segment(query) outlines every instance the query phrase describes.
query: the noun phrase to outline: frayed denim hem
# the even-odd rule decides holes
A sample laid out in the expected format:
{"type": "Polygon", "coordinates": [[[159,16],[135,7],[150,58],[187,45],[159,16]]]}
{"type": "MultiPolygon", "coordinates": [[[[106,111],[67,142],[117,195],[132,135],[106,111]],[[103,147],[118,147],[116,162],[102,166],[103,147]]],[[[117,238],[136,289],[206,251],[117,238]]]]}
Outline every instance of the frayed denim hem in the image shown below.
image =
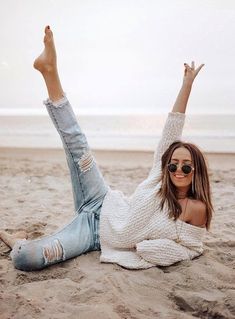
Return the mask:
{"type": "Polygon", "coordinates": [[[44,103],[42,104],[45,104],[47,106],[53,106],[57,108],[57,107],[59,108],[64,106],[68,101],[67,96],[66,98],[66,94],[64,91],[63,95],[64,96],[60,99],[56,101],[53,101],[48,98],[42,102],[44,103]]]}

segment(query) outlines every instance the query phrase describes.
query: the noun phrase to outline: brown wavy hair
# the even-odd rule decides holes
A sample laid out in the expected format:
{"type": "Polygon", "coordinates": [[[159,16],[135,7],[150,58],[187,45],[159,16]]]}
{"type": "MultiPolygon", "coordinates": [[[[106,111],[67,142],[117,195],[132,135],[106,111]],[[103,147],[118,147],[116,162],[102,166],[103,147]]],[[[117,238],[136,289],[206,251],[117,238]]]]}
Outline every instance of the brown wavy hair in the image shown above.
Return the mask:
{"type": "Polygon", "coordinates": [[[178,218],[182,211],[181,207],[177,199],[177,188],[172,182],[167,167],[171,160],[173,152],[180,147],[184,147],[190,152],[192,159],[194,169],[194,173],[191,185],[188,192],[187,196],[192,199],[199,200],[206,205],[206,212],[207,218],[206,225],[206,229],[209,230],[212,217],[213,210],[213,206],[211,200],[211,194],[210,187],[207,164],[203,155],[199,148],[193,144],[180,141],[176,141],[171,144],[162,156],[161,161],[161,165],[162,171],[160,179],[162,183],[160,188],[157,194],[159,195],[161,200],[159,205],[162,210],[166,204],[170,218],[178,219],[178,218]]]}

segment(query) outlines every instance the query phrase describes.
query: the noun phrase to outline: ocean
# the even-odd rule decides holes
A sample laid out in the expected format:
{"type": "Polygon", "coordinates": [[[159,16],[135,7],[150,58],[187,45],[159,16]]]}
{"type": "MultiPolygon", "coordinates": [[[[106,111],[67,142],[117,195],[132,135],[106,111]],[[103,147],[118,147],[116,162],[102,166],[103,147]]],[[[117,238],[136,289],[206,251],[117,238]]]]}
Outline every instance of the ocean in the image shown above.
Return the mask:
{"type": "MultiPolygon", "coordinates": [[[[91,148],[97,150],[124,150],[147,151],[154,151],[161,135],[161,133],[167,114],[119,114],[113,115],[104,113],[100,115],[84,114],[80,111],[81,115],[77,115],[79,123],[86,135],[91,148]]],[[[61,148],[62,146],[60,139],[50,119],[45,110],[12,110],[0,109],[0,147],[25,147],[48,148],[61,148]]],[[[182,140],[197,144],[204,152],[216,152],[235,153],[235,114],[213,114],[203,115],[187,114],[182,140]]]]}

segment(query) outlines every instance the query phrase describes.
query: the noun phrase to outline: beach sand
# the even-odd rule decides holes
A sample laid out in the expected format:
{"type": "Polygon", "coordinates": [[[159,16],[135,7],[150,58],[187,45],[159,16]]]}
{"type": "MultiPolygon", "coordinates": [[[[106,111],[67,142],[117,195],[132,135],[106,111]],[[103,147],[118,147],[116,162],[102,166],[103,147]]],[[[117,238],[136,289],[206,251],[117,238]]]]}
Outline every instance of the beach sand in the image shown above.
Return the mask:
{"type": "MultiPolygon", "coordinates": [[[[0,319],[13,318],[22,319],[43,318],[47,319],[68,318],[132,319],[163,318],[181,319],[198,318],[235,318],[235,278],[234,273],[235,221],[235,154],[208,154],[215,212],[211,228],[204,238],[204,254],[192,261],[184,261],[168,267],[156,267],[145,270],[128,270],[114,264],[99,263],[99,252],[92,252],[37,272],[24,272],[14,269],[9,256],[9,249],[1,241],[0,246],[0,319]]],[[[67,223],[73,216],[73,204],[70,179],[63,150],[44,149],[0,148],[0,177],[1,183],[0,198],[1,227],[13,233],[20,229],[28,231],[30,240],[52,233],[67,223]]],[[[132,193],[139,182],[146,178],[152,162],[152,152],[126,152],[96,151],[95,155],[98,163],[106,179],[113,188],[120,189],[127,195],[132,193]]]]}

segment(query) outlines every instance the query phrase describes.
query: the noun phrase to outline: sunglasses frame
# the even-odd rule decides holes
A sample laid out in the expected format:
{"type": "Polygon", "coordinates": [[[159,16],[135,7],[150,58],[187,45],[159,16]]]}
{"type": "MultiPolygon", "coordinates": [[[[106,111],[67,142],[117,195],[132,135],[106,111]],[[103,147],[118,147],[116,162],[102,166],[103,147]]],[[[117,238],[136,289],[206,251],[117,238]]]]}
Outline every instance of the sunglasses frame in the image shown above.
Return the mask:
{"type": "MultiPolygon", "coordinates": [[[[192,165],[188,164],[182,164],[180,167],[180,168],[185,175],[189,175],[193,170],[194,172],[194,167],[192,165]],[[184,166],[186,166],[191,168],[191,171],[189,173],[185,173],[182,168],[184,166]]],[[[167,168],[170,173],[174,173],[178,170],[179,164],[177,163],[168,163],[167,166],[167,168]],[[169,170],[169,166],[171,165],[175,165],[176,166],[176,170],[172,172],[172,171],[169,170]]]]}

